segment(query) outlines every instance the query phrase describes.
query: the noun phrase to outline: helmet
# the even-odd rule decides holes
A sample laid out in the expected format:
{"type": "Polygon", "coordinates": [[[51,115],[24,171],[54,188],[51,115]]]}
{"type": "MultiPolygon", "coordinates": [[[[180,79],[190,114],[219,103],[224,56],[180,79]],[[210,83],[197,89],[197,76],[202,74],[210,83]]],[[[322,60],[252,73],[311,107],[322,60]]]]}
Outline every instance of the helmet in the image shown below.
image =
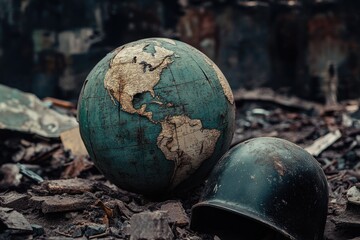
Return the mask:
{"type": "Polygon", "coordinates": [[[327,215],[328,191],[326,178],[321,168],[316,160],[302,148],[288,141],[276,138],[263,137],[252,139],[237,145],[224,155],[212,172],[204,188],[201,201],[192,208],[191,226],[193,230],[216,234],[222,239],[282,239],[313,240],[322,239],[327,215]]]}

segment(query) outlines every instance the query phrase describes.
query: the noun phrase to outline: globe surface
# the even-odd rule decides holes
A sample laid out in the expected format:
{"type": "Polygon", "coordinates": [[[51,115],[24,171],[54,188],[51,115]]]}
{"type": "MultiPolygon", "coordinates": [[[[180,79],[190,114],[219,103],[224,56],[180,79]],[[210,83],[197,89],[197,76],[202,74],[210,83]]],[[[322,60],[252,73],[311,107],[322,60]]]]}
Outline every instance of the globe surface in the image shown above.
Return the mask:
{"type": "Polygon", "coordinates": [[[232,92],[223,74],[215,64],[201,52],[182,42],[161,38],[154,38],[141,40],[124,45],[111,52],[98,63],[88,75],[79,98],[78,116],[81,136],[92,159],[106,178],[121,188],[138,193],[151,194],[169,191],[177,187],[187,187],[200,183],[230,146],[234,129],[235,108],[232,92]]]}

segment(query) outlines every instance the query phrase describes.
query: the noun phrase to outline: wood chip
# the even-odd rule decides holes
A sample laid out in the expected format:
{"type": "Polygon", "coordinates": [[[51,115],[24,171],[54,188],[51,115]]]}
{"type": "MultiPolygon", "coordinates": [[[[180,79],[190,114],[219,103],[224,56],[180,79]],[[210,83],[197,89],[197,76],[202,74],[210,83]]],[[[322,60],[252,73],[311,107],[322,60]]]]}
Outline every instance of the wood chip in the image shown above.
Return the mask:
{"type": "Polygon", "coordinates": [[[41,186],[49,192],[53,194],[61,194],[66,193],[71,194],[75,194],[93,191],[95,186],[96,182],[90,180],[78,178],[72,178],[74,179],[70,179],[52,180],[44,181],[41,186]]]}
{"type": "Polygon", "coordinates": [[[89,161],[86,157],[82,156],[77,156],[66,168],[63,172],[61,176],[63,178],[73,178],[77,177],[84,171],[88,170],[94,166],[94,163],[89,161]]]}
{"type": "Polygon", "coordinates": [[[42,212],[45,213],[51,213],[60,212],[75,211],[82,210],[86,208],[90,205],[94,203],[94,199],[84,194],[84,195],[61,196],[57,195],[53,196],[34,196],[30,198],[30,202],[33,204],[34,208],[41,208],[42,212]]]}
{"type": "Polygon", "coordinates": [[[20,209],[25,209],[29,208],[28,203],[30,196],[26,194],[23,194],[15,192],[10,192],[0,195],[0,206],[5,207],[13,208],[17,210],[20,209]]]}
{"type": "Polygon", "coordinates": [[[327,148],[333,144],[342,136],[340,131],[339,130],[335,130],[337,131],[331,132],[315,140],[313,144],[305,148],[305,150],[309,152],[312,155],[316,157],[321,153],[327,148]]]}

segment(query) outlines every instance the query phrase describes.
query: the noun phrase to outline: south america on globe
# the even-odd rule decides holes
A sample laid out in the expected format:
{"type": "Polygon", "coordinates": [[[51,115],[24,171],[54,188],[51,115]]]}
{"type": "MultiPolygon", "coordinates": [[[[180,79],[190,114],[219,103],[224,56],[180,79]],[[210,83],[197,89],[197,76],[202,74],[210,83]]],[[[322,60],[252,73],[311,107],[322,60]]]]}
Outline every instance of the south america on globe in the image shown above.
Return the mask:
{"type": "Polygon", "coordinates": [[[168,192],[177,189],[186,189],[202,182],[213,167],[230,146],[234,129],[235,109],[233,95],[228,83],[222,72],[211,60],[198,50],[182,42],[163,38],[151,38],[128,43],[107,54],[92,70],[85,81],[79,98],[78,115],[81,136],[90,155],[98,169],[113,183],[125,190],[149,195],[168,192]]]}

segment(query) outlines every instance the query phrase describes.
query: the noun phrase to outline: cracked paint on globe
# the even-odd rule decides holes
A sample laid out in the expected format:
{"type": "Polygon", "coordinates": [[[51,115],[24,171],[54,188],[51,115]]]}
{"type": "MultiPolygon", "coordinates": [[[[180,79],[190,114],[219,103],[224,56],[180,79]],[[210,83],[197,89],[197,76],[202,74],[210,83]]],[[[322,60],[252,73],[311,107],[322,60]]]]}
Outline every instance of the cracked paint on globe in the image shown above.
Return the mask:
{"type": "Polygon", "coordinates": [[[224,75],[214,63],[198,50],[184,43],[170,39],[152,38],[129,43],[111,52],[95,66],[86,79],[79,100],[78,116],[81,135],[92,159],[103,174],[112,182],[121,188],[135,192],[146,194],[166,193],[176,188],[188,188],[201,183],[220,158],[228,149],[232,139],[234,128],[235,109],[233,95],[224,75]]]}

